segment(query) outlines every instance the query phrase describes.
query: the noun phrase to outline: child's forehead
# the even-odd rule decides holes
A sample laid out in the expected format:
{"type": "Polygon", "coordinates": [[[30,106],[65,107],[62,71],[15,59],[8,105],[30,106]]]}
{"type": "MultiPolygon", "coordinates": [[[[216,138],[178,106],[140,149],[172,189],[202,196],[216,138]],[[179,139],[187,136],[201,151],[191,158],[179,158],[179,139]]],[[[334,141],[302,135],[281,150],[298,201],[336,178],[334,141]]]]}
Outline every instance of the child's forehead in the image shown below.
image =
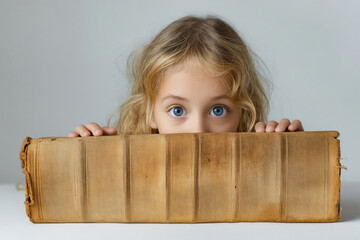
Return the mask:
{"type": "Polygon", "coordinates": [[[163,95],[176,92],[184,95],[193,94],[199,94],[212,96],[213,95],[225,94],[229,94],[230,90],[230,83],[228,78],[219,77],[215,77],[211,76],[203,71],[202,69],[197,66],[193,68],[186,69],[184,72],[180,70],[185,69],[185,65],[182,68],[173,69],[173,71],[169,72],[162,80],[158,89],[158,94],[163,95]]]}

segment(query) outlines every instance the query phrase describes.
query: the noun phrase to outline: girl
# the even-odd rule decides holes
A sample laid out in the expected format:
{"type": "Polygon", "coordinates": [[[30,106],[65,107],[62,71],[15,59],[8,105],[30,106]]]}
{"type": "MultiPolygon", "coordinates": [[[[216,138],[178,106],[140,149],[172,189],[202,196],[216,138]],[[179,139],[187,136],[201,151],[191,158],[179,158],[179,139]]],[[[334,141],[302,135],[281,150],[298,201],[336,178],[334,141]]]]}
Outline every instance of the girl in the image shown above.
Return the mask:
{"type": "Polygon", "coordinates": [[[254,55],[231,26],[217,17],[209,16],[204,18],[192,16],[186,16],[170,24],[157,35],[151,43],[140,48],[131,54],[128,60],[128,73],[132,86],[131,96],[118,108],[119,116],[117,128],[109,127],[101,127],[97,124],[92,122],[86,125],[78,125],[74,131],[68,133],[69,137],[85,136],[116,135],[117,133],[140,134],[199,132],[263,132],[304,131],[302,124],[298,119],[291,122],[287,119],[283,119],[279,122],[271,121],[265,124],[268,112],[269,103],[263,84],[268,83],[265,78],[261,78],[259,71],[255,68],[254,55]]]}

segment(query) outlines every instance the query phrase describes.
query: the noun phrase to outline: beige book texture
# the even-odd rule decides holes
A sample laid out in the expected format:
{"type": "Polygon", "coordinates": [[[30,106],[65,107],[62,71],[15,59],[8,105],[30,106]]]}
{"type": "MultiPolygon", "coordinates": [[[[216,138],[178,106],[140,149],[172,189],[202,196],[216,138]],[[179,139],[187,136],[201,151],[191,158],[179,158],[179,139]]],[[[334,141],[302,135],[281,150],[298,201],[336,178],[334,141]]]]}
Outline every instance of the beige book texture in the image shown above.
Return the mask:
{"type": "Polygon", "coordinates": [[[20,155],[22,170],[25,176],[26,190],[25,202],[27,215],[33,223],[58,222],[142,222],[165,223],[230,222],[335,222],[341,219],[340,196],[340,178],[341,172],[339,135],[338,131],[319,131],[313,132],[249,133],[190,133],[96,136],[72,138],[62,137],[47,137],[35,139],[28,137],[22,143],[20,155]]]}

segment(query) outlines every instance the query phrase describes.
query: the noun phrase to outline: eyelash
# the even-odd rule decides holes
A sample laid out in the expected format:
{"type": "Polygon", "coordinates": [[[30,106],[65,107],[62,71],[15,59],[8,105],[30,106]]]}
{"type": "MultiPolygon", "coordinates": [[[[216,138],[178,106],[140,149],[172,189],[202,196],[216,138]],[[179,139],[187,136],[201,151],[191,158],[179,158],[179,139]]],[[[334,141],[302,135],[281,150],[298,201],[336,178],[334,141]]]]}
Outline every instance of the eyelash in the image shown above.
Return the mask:
{"type": "MultiPolygon", "coordinates": [[[[178,119],[184,116],[177,116],[179,117],[171,115],[170,112],[171,111],[175,108],[178,107],[180,107],[186,112],[184,109],[184,107],[180,105],[172,105],[167,111],[170,115],[172,117],[176,119],[178,119]]],[[[224,108],[226,112],[225,115],[219,116],[214,116],[217,117],[223,117],[227,115],[230,111],[229,111],[228,107],[227,107],[223,105],[216,105],[212,107],[211,110],[211,111],[216,107],[220,107],[224,108]]]]}

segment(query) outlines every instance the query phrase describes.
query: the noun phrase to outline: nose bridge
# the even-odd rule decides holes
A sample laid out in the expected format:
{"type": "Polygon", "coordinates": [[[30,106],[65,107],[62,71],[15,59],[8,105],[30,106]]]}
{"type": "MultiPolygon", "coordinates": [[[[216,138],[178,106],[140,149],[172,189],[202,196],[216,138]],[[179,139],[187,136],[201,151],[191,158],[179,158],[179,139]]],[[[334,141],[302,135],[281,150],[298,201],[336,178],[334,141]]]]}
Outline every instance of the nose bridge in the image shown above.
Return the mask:
{"type": "Polygon", "coordinates": [[[208,131],[207,127],[206,118],[202,113],[198,113],[194,115],[190,125],[190,132],[206,132],[208,131]]]}

